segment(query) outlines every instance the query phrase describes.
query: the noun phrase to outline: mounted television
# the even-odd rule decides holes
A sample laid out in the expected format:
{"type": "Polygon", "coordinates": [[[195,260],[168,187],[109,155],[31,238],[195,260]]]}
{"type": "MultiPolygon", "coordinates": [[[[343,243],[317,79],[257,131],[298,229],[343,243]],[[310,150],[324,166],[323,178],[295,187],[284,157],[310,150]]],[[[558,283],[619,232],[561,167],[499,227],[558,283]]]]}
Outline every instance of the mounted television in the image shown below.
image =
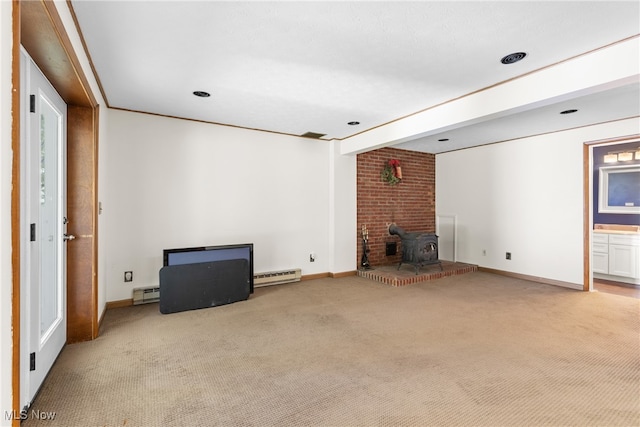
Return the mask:
{"type": "Polygon", "coordinates": [[[239,259],[245,259],[249,262],[250,284],[250,291],[252,294],[254,289],[253,270],[253,243],[241,244],[214,246],[184,248],[166,249],[163,250],[163,265],[167,266],[200,263],[239,259]]]}

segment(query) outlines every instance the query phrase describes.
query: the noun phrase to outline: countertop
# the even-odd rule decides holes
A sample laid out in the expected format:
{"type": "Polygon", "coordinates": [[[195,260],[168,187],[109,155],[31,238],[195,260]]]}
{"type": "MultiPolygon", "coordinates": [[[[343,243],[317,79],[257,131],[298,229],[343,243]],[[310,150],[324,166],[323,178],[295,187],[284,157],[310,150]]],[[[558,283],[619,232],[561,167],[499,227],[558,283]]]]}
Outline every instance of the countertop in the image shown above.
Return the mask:
{"type": "Polygon", "coordinates": [[[593,231],[594,233],[607,234],[613,234],[634,235],[640,235],[640,232],[636,231],[627,231],[619,230],[599,229],[594,229],[593,231]]]}
{"type": "Polygon", "coordinates": [[[595,224],[593,231],[594,233],[617,234],[640,235],[640,226],[632,225],[605,224],[604,224],[595,224]]]}

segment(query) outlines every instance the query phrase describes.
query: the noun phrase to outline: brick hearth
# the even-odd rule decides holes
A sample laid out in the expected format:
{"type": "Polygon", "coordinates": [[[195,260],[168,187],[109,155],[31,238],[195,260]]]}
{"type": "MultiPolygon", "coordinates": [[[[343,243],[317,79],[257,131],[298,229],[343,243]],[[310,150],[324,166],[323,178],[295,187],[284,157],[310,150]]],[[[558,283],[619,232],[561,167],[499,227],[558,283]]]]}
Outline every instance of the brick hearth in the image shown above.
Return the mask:
{"type": "Polygon", "coordinates": [[[396,265],[377,266],[369,270],[358,270],[358,276],[367,278],[378,282],[396,287],[404,286],[420,282],[428,281],[450,276],[464,274],[477,271],[477,266],[463,263],[457,263],[446,261],[442,261],[442,265],[443,271],[441,271],[438,265],[429,265],[420,268],[418,275],[416,275],[414,266],[408,264],[404,265],[398,270],[396,265]]]}

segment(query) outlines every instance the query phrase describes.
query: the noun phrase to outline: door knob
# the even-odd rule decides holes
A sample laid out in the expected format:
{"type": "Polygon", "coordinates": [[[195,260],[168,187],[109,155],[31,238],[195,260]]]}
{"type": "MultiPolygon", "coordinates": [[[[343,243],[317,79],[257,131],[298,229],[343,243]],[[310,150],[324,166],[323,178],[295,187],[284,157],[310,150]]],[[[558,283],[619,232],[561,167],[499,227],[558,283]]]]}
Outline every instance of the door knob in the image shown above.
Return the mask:
{"type": "Polygon", "coordinates": [[[66,234],[66,232],[63,236],[63,240],[66,241],[74,240],[76,238],[75,236],[71,234],[66,234]]]}

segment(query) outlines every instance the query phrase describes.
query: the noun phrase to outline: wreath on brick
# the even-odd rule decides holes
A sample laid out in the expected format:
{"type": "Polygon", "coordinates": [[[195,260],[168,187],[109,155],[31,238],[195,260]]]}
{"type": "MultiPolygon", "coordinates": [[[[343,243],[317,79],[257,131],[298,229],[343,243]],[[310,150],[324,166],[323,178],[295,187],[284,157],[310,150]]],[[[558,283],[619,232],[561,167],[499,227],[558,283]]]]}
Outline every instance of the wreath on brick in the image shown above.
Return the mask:
{"type": "Polygon", "coordinates": [[[400,164],[397,159],[390,159],[385,165],[382,171],[381,176],[382,181],[387,183],[390,185],[395,185],[402,181],[402,176],[400,164]]]}

